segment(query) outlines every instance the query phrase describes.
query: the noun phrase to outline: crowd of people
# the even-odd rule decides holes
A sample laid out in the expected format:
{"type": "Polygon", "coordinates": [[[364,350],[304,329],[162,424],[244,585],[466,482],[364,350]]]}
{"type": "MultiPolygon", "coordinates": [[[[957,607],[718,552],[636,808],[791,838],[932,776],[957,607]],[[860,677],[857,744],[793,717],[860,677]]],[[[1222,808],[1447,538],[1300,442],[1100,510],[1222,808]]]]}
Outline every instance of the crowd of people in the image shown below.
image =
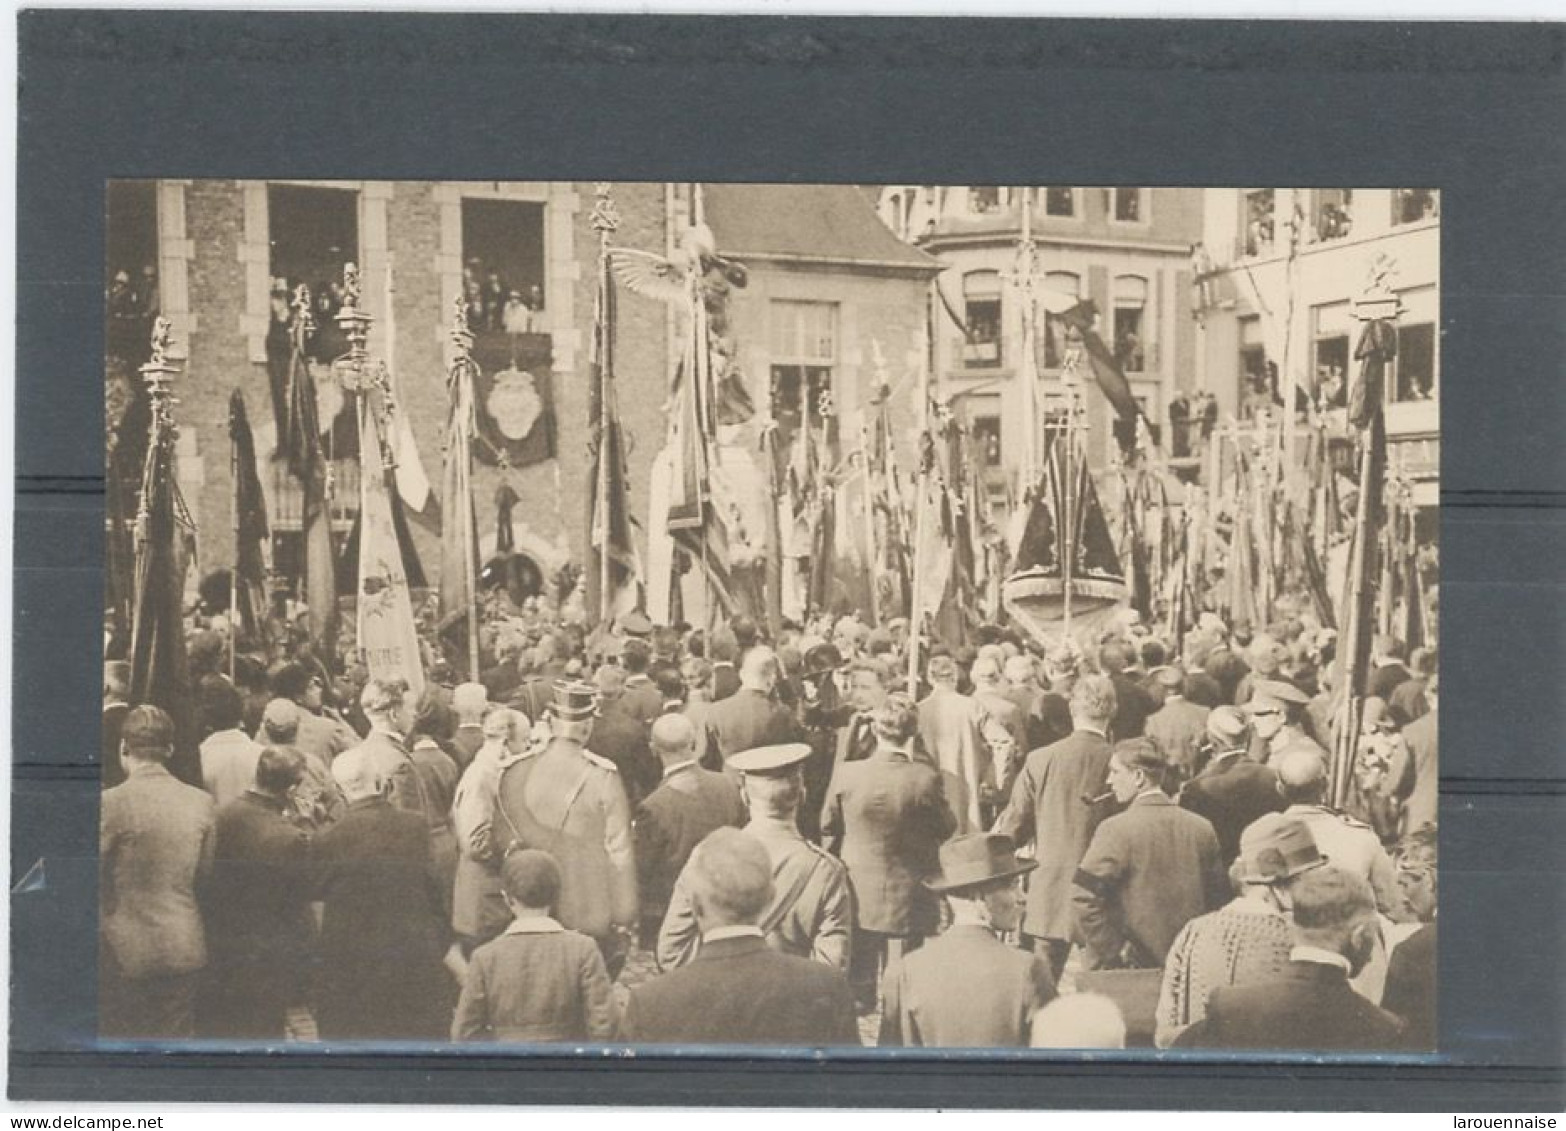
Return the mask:
{"type": "Polygon", "coordinates": [[[128,706],[125,662],[106,663],[101,932],[102,1034],[149,1038],[922,1046],[1426,1049],[1433,1048],[1437,658],[1378,637],[1351,815],[1328,807],[1331,635],[1285,600],[1264,632],[1203,617],[1175,651],[1127,614],[1090,639],[1063,636],[1043,649],[996,625],[963,649],[927,644],[911,666],[908,624],[821,618],[770,635],[744,615],[708,629],[654,625],[638,612],[591,633],[563,606],[501,597],[487,610],[476,681],[429,636],[423,693],[278,632],[269,648],[233,639],[224,615],[192,615],[188,645],[201,728],[199,784],[170,773],[177,727],[157,706],[128,706]]]}

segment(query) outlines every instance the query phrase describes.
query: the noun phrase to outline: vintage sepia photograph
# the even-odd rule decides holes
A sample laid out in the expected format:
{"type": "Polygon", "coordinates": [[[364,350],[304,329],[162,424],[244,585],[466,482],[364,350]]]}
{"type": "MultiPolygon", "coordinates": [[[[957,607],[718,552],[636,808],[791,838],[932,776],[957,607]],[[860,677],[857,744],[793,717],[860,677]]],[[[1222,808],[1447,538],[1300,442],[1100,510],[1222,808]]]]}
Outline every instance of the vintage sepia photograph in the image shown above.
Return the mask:
{"type": "Polygon", "coordinates": [[[108,183],[104,270],[106,526],[98,976],[101,1042],[247,1043],[300,1051],[364,1042],[483,1048],[1118,1049],[1368,1054],[1436,1051],[1441,193],[1429,188],[141,179],[108,183]]]}

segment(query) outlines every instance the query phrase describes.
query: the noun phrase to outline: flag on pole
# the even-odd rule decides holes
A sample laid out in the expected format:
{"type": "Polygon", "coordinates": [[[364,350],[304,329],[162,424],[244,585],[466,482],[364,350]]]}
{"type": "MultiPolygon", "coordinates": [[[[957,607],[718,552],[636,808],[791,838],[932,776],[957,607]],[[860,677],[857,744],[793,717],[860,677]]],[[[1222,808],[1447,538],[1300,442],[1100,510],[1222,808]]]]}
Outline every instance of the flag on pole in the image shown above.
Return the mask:
{"type": "Polygon", "coordinates": [[[309,288],[300,284],[294,293],[290,356],[287,376],[288,412],[283,447],[290,471],[301,485],[305,586],[311,636],[322,659],[336,655],[337,611],[336,564],[331,540],[330,509],[327,494],[328,463],[321,446],[316,390],[307,355],[307,343],[314,331],[309,288]]]}
{"type": "Polygon", "coordinates": [[[177,370],[166,359],[170,324],[160,316],[155,323],[151,360],[141,369],[151,390],[151,427],[135,525],[134,599],[130,652],[131,674],[130,702],[134,705],[152,704],[164,710],[174,723],[175,745],[171,771],[193,785],[201,782],[182,614],[184,585],[189,558],[187,543],[195,528],[177,485],[175,446],[177,435],[168,383],[177,370]]]}
{"type": "MultiPolygon", "coordinates": [[[[464,299],[458,296],[453,334],[455,355],[448,382],[449,407],[446,431],[441,500],[442,528],[439,604],[441,632],[460,640],[469,657],[469,668],[478,667],[473,657],[476,643],[471,637],[477,599],[478,559],[476,511],[472,488],[473,437],[475,428],[474,365],[471,355],[472,336],[467,324],[464,299]]],[[[479,672],[472,670],[468,678],[477,681],[479,672]]],[[[512,547],[497,544],[497,551],[512,547]]]]}
{"type": "Polygon", "coordinates": [[[1096,304],[1088,298],[1060,314],[1061,321],[1077,331],[1082,341],[1085,354],[1098,387],[1123,421],[1133,421],[1142,414],[1128,381],[1108,346],[1093,328],[1097,310],[1096,304]]]}
{"type": "Polygon", "coordinates": [[[240,624],[245,632],[253,638],[263,631],[266,623],[266,557],[270,534],[265,500],[255,461],[255,445],[242,392],[236,387],[230,396],[229,429],[234,452],[234,497],[236,545],[235,552],[235,584],[240,624]]]}
{"type": "Polygon", "coordinates": [[[360,487],[360,538],[358,550],[357,635],[360,658],[372,679],[403,679],[417,695],[424,687],[423,667],[401,547],[393,517],[393,505],[381,425],[370,403],[373,394],[365,389],[359,397],[361,466],[360,487]]]}
{"type": "Polygon", "coordinates": [[[590,369],[589,417],[588,426],[589,446],[588,557],[586,575],[587,612],[591,623],[608,624],[641,605],[641,568],[632,533],[623,433],[614,385],[614,342],[615,296],[607,243],[599,258],[590,369]]]}
{"type": "Polygon", "coordinates": [[[387,379],[393,395],[388,403],[389,439],[394,462],[394,473],[398,496],[403,508],[419,513],[424,512],[433,495],[433,489],[425,470],[417,446],[410,421],[400,408],[400,398],[396,396],[395,257],[388,251],[385,278],[383,327],[384,339],[383,357],[386,365],[387,379]]]}

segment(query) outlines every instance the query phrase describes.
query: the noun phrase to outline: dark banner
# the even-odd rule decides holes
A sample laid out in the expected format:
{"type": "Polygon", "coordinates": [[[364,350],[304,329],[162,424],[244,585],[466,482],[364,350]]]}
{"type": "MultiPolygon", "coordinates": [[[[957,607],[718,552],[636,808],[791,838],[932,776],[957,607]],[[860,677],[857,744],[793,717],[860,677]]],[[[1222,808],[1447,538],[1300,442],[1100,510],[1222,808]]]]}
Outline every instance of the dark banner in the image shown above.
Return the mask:
{"type": "Polygon", "coordinates": [[[513,334],[497,331],[476,333],[472,355],[479,369],[474,382],[477,429],[474,456],[486,464],[524,467],[556,456],[556,427],[553,409],[551,337],[540,333],[513,334]]]}

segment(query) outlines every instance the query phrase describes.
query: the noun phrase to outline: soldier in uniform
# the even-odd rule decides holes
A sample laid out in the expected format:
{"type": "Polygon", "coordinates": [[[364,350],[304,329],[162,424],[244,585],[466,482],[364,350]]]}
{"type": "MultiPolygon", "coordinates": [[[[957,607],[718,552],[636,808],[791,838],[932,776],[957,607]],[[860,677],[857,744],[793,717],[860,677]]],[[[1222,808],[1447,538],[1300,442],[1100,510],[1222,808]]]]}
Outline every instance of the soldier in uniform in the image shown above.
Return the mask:
{"type": "Polygon", "coordinates": [[[1378,912],[1389,919],[1401,910],[1402,902],[1391,860],[1371,826],[1326,806],[1327,768],[1325,759],[1304,748],[1298,748],[1279,756],[1274,764],[1280,794],[1287,805],[1284,814],[1302,821],[1309,829],[1322,854],[1336,867],[1355,874],[1368,881],[1373,891],[1378,912]]]}
{"type": "Polygon", "coordinates": [[[1253,681],[1251,696],[1245,705],[1245,711],[1251,720],[1255,734],[1253,750],[1257,752],[1257,760],[1270,765],[1286,751],[1301,750],[1316,754],[1325,761],[1327,752],[1306,733],[1300,721],[1310,697],[1291,684],[1279,680],[1257,679],[1253,681]]]}
{"type": "MultiPolygon", "coordinates": [[[[804,768],[812,753],[809,744],[797,743],[762,747],[734,754],[728,765],[740,773],[751,818],[745,830],[764,846],[772,863],[774,898],[760,924],[770,946],[783,953],[815,960],[846,972],[848,964],[853,920],[853,903],[846,865],[802,837],[796,819],[805,793],[804,768]]],[[[687,963],[699,947],[699,933],[684,875],[675,886],[658,940],[657,959],[664,970],[687,963]]]]}
{"type": "Polygon", "coordinates": [[[612,978],[623,964],[637,917],[638,895],[629,804],[615,764],[585,748],[596,711],[596,691],[590,684],[563,680],[557,683],[551,713],[552,739],[540,749],[523,754],[501,769],[491,830],[504,855],[519,848],[536,848],[550,853],[560,866],[561,882],[555,918],[567,928],[592,937],[602,949],[612,978]]]}

